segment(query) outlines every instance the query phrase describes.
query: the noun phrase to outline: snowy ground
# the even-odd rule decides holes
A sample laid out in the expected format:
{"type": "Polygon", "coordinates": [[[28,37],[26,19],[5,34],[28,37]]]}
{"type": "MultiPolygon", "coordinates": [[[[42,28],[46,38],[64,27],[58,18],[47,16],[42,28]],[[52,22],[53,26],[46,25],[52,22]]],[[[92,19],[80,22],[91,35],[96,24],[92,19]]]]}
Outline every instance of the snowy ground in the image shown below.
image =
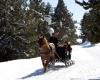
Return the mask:
{"type": "Polygon", "coordinates": [[[91,46],[88,44],[89,45],[84,44],[82,45],[77,46],[73,46],[72,59],[73,60],[75,61],[75,65],[74,63],[73,65],[69,67],[65,67],[64,64],[65,63],[56,63],[56,70],[52,70],[54,69],[48,71],[47,73],[43,73],[43,68],[42,66],[40,57],[31,59],[26,59],[16,60],[5,62],[0,63],[0,80],[100,80],[100,44],[94,45],[96,46],[91,46]]]}

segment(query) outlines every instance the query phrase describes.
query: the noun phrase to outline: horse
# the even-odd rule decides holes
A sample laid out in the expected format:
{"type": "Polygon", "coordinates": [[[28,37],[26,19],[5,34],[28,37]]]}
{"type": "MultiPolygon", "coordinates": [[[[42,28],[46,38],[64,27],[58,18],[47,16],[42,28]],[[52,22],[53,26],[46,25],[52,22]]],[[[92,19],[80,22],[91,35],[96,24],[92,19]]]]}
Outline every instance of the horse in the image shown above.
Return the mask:
{"type": "Polygon", "coordinates": [[[45,38],[47,37],[42,36],[38,38],[40,39],[38,41],[40,48],[39,49],[41,58],[42,64],[44,68],[44,72],[46,72],[48,67],[50,63],[54,64],[55,55],[54,57],[55,49],[55,47],[53,43],[48,43],[47,39],[45,38]]]}

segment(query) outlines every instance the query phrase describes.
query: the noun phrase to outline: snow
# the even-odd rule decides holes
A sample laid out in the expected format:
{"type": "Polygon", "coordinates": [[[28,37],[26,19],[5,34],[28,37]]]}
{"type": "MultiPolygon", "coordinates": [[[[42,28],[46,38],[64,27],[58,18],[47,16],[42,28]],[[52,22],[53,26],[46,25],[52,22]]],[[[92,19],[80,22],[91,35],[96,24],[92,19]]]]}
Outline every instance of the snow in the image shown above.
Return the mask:
{"type": "Polygon", "coordinates": [[[100,43],[93,46],[87,46],[91,44],[87,42],[88,43],[85,43],[81,45],[75,45],[71,47],[73,48],[72,55],[72,60],[76,61],[74,62],[76,63],[71,66],[67,67],[65,67],[64,63],[56,63],[55,66],[56,69],[54,70],[55,69],[50,69],[48,72],[44,73],[43,74],[43,69],[41,61],[41,58],[40,57],[29,59],[22,59],[16,60],[5,62],[1,62],[0,65],[0,80],[100,80],[100,43]]]}
{"type": "Polygon", "coordinates": [[[48,31],[50,35],[51,37],[53,32],[54,34],[54,30],[51,26],[50,28],[49,26],[48,31]]]}
{"type": "Polygon", "coordinates": [[[14,9],[11,5],[10,9],[13,11],[14,11],[14,9]]]}
{"type": "Polygon", "coordinates": [[[78,43],[82,43],[82,39],[80,38],[78,38],[77,41],[78,43]]]}
{"type": "Polygon", "coordinates": [[[48,22],[48,25],[51,25],[51,20],[52,22],[51,17],[50,15],[44,15],[44,21],[48,22]]]}

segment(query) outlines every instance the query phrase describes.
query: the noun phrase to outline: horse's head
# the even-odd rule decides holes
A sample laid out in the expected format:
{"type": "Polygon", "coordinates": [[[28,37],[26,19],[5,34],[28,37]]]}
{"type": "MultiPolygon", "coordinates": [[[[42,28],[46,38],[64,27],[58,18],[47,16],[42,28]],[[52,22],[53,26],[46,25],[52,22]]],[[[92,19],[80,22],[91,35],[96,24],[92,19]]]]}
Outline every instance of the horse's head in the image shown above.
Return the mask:
{"type": "Polygon", "coordinates": [[[38,40],[39,46],[42,47],[44,45],[50,49],[49,44],[46,38],[47,37],[41,36],[40,36],[38,40]]]}

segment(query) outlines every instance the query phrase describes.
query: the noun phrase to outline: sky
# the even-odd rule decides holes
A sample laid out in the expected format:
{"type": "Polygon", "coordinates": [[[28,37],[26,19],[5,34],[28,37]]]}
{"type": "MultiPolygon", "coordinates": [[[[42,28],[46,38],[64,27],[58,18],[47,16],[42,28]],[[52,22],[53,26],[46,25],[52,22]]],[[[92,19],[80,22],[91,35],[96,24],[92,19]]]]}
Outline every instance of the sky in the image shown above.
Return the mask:
{"type": "Polygon", "coordinates": [[[66,65],[62,62],[56,62],[54,67],[49,67],[48,71],[45,73],[43,73],[43,68],[42,64],[41,59],[40,57],[28,59],[23,59],[15,60],[4,62],[0,62],[0,80],[100,80],[100,53],[99,55],[100,49],[100,43],[95,45],[96,46],[90,46],[92,45],[88,42],[83,43],[85,44],[79,45],[73,45],[72,48],[72,61],[74,61],[74,64],[69,66],[64,66],[66,65]]]}
{"type": "MultiPolygon", "coordinates": [[[[80,23],[81,20],[85,12],[86,12],[82,7],[75,3],[75,0],[64,0],[65,6],[67,6],[67,8],[69,11],[69,12],[73,13],[73,18],[72,16],[73,20],[76,20],[80,23]]],[[[48,2],[53,6],[51,7],[56,7],[58,2],[58,0],[44,0],[42,1],[47,3],[48,2]]],[[[78,0],[81,1],[83,0],[78,0]]],[[[86,1],[87,1],[88,0],[86,0],[86,1]]]]}

